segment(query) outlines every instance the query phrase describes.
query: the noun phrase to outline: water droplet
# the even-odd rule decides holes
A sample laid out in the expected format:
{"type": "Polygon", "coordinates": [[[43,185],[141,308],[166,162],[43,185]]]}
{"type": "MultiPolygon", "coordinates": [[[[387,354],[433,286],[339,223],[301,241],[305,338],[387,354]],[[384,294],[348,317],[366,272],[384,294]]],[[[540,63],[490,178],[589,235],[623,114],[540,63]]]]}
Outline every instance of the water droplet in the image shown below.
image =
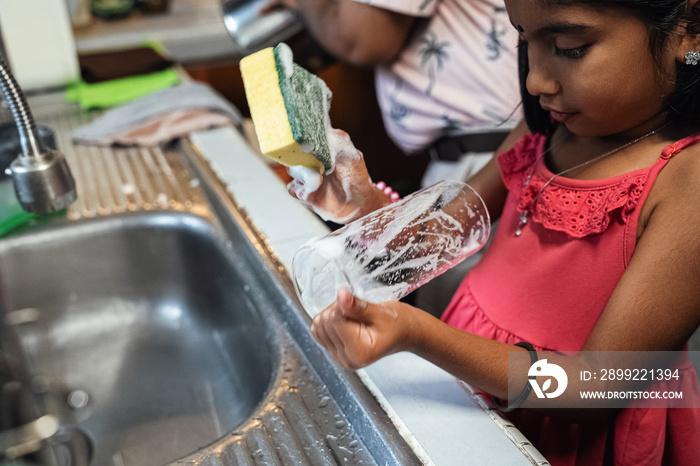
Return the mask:
{"type": "Polygon", "coordinates": [[[164,207],[168,205],[168,196],[164,193],[159,193],[157,196],[157,201],[160,205],[164,207]]]}
{"type": "Polygon", "coordinates": [[[88,394],[84,390],[79,389],[71,391],[67,398],[67,402],[72,408],[77,409],[83,408],[88,405],[89,398],[88,394]]]}
{"type": "Polygon", "coordinates": [[[326,396],[322,397],[319,403],[319,407],[322,408],[326,407],[328,404],[330,400],[330,397],[326,396]]]}

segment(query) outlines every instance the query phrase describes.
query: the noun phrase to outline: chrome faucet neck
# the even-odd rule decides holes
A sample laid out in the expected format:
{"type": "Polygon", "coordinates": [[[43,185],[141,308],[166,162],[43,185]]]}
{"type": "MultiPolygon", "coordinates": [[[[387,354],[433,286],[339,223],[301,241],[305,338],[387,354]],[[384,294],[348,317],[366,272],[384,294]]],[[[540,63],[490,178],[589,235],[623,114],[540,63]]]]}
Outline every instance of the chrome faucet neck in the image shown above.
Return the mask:
{"type": "Polygon", "coordinates": [[[65,158],[60,152],[47,149],[40,136],[33,116],[24,94],[4,60],[0,56],[0,90],[7,101],[19,133],[22,152],[8,168],[8,172],[12,175],[15,191],[22,207],[26,212],[45,213],[58,211],[66,208],[77,199],[75,183],[65,158]]]}

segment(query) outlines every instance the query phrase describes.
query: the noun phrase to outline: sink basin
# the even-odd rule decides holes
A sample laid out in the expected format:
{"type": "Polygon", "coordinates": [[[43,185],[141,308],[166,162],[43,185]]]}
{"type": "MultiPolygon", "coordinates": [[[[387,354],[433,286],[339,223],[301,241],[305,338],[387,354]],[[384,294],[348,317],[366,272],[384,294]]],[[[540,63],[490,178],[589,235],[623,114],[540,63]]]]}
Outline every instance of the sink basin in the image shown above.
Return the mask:
{"type": "MultiPolygon", "coordinates": [[[[425,464],[388,415],[380,401],[357,373],[339,368],[309,333],[310,319],[302,309],[283,265],[204,159],[188,143],[167,150],[101,149],[71,145],[66,128],[72,120],[64,114],[53,119],[75,174],[80,199],[64,214],[27,222],[0,241],[0,313],[33,309],[15,314],[17,324],[0,328],[18,336],[26,357],[26,373],[47,375],[65,401],[64,408],[19,413],[13,399],[0,390],[0,433],[37,420],[40,414],[60,412],[61,429],[42,444],[42,449],[59,455],[74,447],[82,452],[86,441],[90,446],[90,466],[364,465],[412,465],[425,464]]],[[[14,386],[28,387],[27,378],[15,377],[14,386]]],[[[0,389],[10,386],[0,380],[0,389]]],[[[0,357],[0,377],[4,373],[0,357]]]]}
{"type": "Polygon", "coordinates": [[[39,322],[20,333],[29,352],[42,366],[33,369],[59,380],[66,390],[87,395],[87,405],[77,410],[78,427],[92,443],[93,465],[156,465],[171,462],[215,441],[247,420],[267,394],[279,363],[278,327],[260,311],[232,245],[215,226],[196,216],[178,213],[134,214],[77,222],[4,240],[0,244],[0,292],[3,305],[13,311],[32,307],[40,311],[39,322]]]}

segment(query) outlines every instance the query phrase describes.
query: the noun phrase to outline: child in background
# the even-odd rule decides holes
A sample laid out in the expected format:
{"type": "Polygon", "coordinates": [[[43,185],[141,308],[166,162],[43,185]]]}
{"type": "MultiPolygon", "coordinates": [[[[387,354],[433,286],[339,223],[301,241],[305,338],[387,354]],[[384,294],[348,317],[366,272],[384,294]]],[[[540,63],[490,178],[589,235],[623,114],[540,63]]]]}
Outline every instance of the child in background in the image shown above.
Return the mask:
{"type": "MultiPolygon", "coordinates": [[[[467,275],[441,320],[403,302],[365,303],[341,287],[337,301],[314,319],[311,332],[339,364],[356,370],[396,351],[411,351],[499,399],[508,399],[508,352],[537,351],[540,359],[557,357],[568,373],[589,367],[584,357],[556,355],[564,351],[682,351],[700,322],[700,144],[700,37],[700,0],[505,0],[510,20],[521,36],[521,75],[524,109],[530,133],[521,125],[505,143],[513,146],[469,180],[501,223],[491,246],[479,264],[467,275]]],[[[700,459],[700,409],[640,408],[565,411],[566,417],[543,402],[534,409],[519,409],[507,414],[553,465],[587,465],[696,464],[700,459]]],[[[333,174],[326,176],[320,189],[304,200],[315,209],[326,210],[355,203],[360,215],[390,202],[382,192],[368,188],[361,156],[339,158],[343,180],[333,174]],[[339,188],[350,179],[357,181],[354,192],[339,188]]],[[[665,386],[697,397],[699,387],[693,366],[684,363],[678,383],[665,386]]]]}

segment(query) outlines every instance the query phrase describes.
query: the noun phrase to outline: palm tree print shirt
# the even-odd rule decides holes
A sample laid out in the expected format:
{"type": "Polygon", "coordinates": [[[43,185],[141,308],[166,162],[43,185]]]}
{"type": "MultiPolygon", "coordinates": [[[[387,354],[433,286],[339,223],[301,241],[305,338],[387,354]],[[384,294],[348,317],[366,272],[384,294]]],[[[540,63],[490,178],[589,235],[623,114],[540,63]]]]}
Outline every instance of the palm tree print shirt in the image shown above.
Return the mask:
{"type": "Polygon", "coordinates": [[[486,131],[498,126],[512,127],[521,117],[519,106],[520,98],[517,74],[517,33],[510,23],[502,1],[492,0],[354,0],[415,17],[419,19],[409,41],[397,60],[389,66],[376,68],[377,95],[387,131],[398,146],[408,153],[421,150],[443,135],[486,131]]]}

